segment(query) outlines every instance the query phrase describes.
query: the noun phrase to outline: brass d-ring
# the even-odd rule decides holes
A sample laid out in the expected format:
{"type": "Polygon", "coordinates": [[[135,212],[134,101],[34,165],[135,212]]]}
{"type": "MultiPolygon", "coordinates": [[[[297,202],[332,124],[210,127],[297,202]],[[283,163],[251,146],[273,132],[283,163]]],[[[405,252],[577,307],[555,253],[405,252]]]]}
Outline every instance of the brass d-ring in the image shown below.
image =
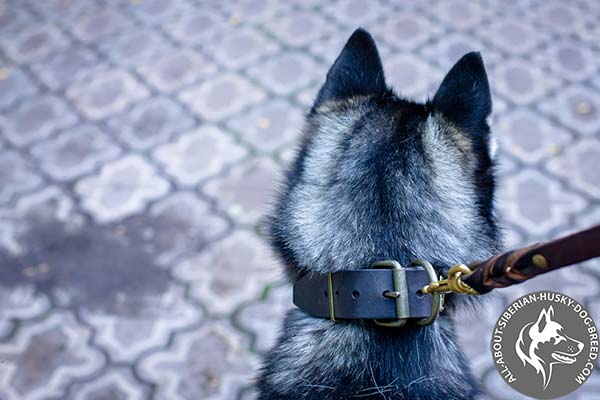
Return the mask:
{"type": "MultiPolygon", "coordinates": [[[[427,318],[419,319],[415,324],[422,326],[429,325],[435,321],[441,310],[443,304],[444,294],[439,292],[431,292],[432,298],[432,306],[430,316],[427,318]]],[[[415,266],[419,266],[424,268],[430,280],[430,283],[437,283],[439,279],[436,272],[431,263],[426,260],[422,259],[416,259],[412,260],[410,265],[415,266]]]]}

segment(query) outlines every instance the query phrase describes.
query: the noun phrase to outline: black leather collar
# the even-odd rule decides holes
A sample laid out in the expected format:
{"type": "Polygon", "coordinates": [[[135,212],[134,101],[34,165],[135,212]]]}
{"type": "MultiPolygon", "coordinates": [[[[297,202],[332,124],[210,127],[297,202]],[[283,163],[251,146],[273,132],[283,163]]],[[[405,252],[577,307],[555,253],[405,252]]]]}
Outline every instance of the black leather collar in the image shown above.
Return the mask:
{"type": "Polygon", "coordinates": [[[306,313],[314,317],[327,318],[334,320],[346,320],[363,319],[376,320],[385,325],[387,321],[404,321],[408,319],[428,319],[433,313],[437,314],[439,308],[432,307],[433,299],[431,295],[422,294],[420,290],[431,281],[430,276],[424,268],[413,266],[405,268],[392,261],[384,262],[398,266],[391,269],[377,269],[347,270],[325,275],[311,276],[304,276],[295,283],[293,291],[293,300],[295,305],[306,313]]]}

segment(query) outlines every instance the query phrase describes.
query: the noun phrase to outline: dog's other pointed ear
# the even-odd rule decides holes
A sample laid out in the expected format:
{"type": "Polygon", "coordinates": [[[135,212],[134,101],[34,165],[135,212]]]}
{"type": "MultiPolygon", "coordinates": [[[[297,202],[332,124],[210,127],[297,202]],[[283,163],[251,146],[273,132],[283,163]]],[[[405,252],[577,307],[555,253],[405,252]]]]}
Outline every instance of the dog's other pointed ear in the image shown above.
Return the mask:
{"type": "Polygon", "coordinates": [[[491,94],[485,68],[481,55],[477,52],[470,52],[462,57],[451,69],[443,80],[432,102],[434,107],[460,128],[472,133],[489,132],[489,127],[486,120],[490,115],[492,110],[491,94]]]}
{"type": "Polygon", "coordinates": [[[366,30],[359,27],[351,36],[327,74],[326,82],[318,93],[313,109],[326,101],[344,99],[352,96],[376,94],[384,94],[388,91],[385,81],[383,68],[376,45],[372,37],[366,30]]]}

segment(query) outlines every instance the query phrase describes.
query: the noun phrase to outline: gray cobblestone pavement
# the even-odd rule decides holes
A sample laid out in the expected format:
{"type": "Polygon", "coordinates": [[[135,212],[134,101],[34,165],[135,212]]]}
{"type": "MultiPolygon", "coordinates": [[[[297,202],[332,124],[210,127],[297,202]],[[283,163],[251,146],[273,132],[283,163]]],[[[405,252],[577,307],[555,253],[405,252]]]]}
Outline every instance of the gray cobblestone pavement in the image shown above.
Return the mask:
{"type": "MultiPolygon", "coordinates": [[[[426,2],[237,0],[228,2],[179,0],[0,0],[0,399],[253,399],[252,377],[260,356],[274,342],[283,312],[291,306],[290,291],[260,233],[260,221],[282,168],[289,160],[308,106],[343,42],[358,25],[366,26],[377,37],[389,79],[401,93],[421,99],[432,93],[451,64],[468,50],[481,50],[488,68],[495,99],[495,131],[500,143],[501,179],[498,200],[509,247],[555,236],[600,222],[600,3],[596,1],[440,1],[426,2]]],[[[469,345],[469,357],[490,399],[518,399],[494,370],[488,346],[492,326],[504,306],[523,293],[542,288],[557,289],[581,301],[600,322],[600,265],[596,263],[544,277],[501,293],[478,315],[459,320],[461,340],[469,345]]],[[[569,399],[593,399],[600,393],[600,373],[596,372],[587,384],[569,399]]]]}

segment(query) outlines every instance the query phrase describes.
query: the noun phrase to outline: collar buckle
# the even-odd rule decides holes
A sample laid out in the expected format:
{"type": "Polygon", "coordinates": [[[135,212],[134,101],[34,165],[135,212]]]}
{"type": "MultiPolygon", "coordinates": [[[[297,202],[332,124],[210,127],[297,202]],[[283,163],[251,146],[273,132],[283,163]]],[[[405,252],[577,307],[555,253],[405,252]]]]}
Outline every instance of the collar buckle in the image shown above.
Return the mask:
{"type": "Polygon", "coordinates": [[[396,306],[396,315],[399,317],[395,320],[391,321],[374,320],[375,324],[386,327],[401,327],[405,325],[406,321],[410,316],[410,310],[408,300],[408,291],[406,279],[406,270],[399,262],[392,260],[375,261],[371,266],[372,269],[391,269],[393,273],[393,278],[394,286],[393,291],[385,291],[383,294],[384,297],[395,300],[396,306]]]}
{"type": "MultiPolygon", "coordinates": [[[[401,327],[405,325],[408,318],[410,318],[410,309],[408,299],[409,298],[406,276],[406,270],[399,262],[392,260],[385,260],[372,263],[371,268],[376,269],[392,269],[394,285],[393,291],[385,291],[383,294],[384,297],[395,300],[397,319],[392,321],[373,320],[377,325],[387,327],[401,327]]],[[[443,309],[444,294],[439,292],[429,292],[432,296],[432,306],[430,315],[426,318],[419,319],[416,324],[422,326],[429,325],[434,322],[438,315],[443,309]]],[[[435,285],[439,280],[438,276],[431,263],[423,259],[416,259],[411,262],[410,266],[422,267],[426,272],[430,280],[430,284],[435,285]]]]}

